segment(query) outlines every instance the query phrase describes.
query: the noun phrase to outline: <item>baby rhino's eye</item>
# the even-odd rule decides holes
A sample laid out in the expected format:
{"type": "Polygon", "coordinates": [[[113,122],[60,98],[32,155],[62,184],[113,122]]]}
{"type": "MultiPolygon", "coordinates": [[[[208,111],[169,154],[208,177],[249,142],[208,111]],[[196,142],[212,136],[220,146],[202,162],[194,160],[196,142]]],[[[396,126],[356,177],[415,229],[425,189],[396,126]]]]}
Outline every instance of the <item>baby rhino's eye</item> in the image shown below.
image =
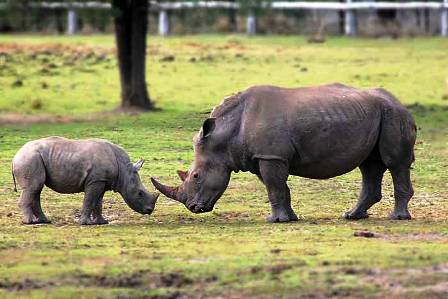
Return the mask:
{"type": "Polygon", "coordinates": [[[199,174],[198,173],[194,173],[193,176],[195,179],[199,178],[199,174]]]}

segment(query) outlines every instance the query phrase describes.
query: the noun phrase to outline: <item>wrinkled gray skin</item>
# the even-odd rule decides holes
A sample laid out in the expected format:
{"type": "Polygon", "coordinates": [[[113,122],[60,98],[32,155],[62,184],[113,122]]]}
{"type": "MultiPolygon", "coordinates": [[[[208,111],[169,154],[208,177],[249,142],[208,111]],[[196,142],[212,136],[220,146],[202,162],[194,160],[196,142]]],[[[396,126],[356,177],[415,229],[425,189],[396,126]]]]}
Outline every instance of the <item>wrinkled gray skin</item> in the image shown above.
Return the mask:
{"type": "Polygon", "coordinates": [[[13,160],[13,176],[22,189],[19,205],[24,213],[24,224],[50,223],[41,208],[40,195],[44,185],[57,192],[67,194],[85,192],[81,216],[79,222],[83,225],[105,224],[109,223],[102,215],[102,201],[105,191],[110,190],[119,192],[129,207],[140,214],[151,214],[154,209],[158,194],[149,193],[141,182],[137,171],[143,166],[143,160],[139,160],[136,164],[132,164],[126,152],[120,147],[105,140],[98,139],[72,140],[59,137],[49,137],[28,142],[18,151],[13,160]]]}
{"type": "Polygon", "coordinates": [[[407,204],[414,193],[410,179],[410,167],[414,159],[413,149],[416,137],[416,127],[412,117],[393,95],[381,88],[361,90],[338,84],[291,89],[268,86],[257,86],[225,99],[221,105],[215,108],[194,140],[195,160],[188,172],[177,171],[184,184],[175,188],[166,186],[151,178],[155,187],[164,194],[183,203],[192,213],[210,212],[227,187],[231,172],[248,171],[257,175],[266,187],[271,205],[272,212],[266,221],[273,222],[297,221],[297,217],[291,207],[291,199],[287,181],[289,175],[318,179],[326,179],[347,173],[359,166],[362,174],[362,187],[358,202],[352,209],[344,214],[345,219],[359,219],[368,217],[367,210],[381,199],[381,185],[384,172],[389,169],[393,179],[395,207],[390,219],[411,219],[407,204]]]}

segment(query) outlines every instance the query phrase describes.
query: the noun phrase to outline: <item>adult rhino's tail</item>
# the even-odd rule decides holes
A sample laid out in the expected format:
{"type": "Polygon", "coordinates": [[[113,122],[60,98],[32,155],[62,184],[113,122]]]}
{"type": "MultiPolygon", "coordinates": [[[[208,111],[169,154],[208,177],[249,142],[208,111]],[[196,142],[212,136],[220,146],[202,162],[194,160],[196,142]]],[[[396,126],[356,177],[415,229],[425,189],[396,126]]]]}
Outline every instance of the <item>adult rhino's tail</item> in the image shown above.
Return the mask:
{"type": "Polygon", "coordinates": [[[18,192],[17,187],[16,181],[14,173],[14,164],[11,164],[11,172],[14,184],[14,192],[18,192]]]}

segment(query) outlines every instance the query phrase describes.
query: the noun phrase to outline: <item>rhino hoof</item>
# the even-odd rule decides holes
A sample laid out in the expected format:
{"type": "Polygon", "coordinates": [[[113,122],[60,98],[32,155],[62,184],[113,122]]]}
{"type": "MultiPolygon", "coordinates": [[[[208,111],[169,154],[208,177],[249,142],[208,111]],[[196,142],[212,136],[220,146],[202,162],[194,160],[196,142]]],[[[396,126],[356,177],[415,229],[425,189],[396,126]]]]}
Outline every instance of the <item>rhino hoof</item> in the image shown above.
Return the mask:
{"type": "Polygon", "coordinates": [[[100,219],[80,219],[80,225],[104,225],[109,223],[106,219],[102,218],[98,218],[100,219]]]}
{"type": "Polygon", "coordinates": [[[23,221],[22,220],[22,224],[27,225],[44,224],[51,224],[51,221],[47,219],[37,219],[39,220],[23,221]]]}
{"type": "Polygon", "coordinates": [[[108,220],[107,220],[103,218],[96,220],[94,220],[95,224],[100,225],[102,225],[109,224],[108,220]]]}
{"type": "Polygon", "coordinates": [[[356,220],[365,219],[369,217],[370,216],[366,213],[368,212],[363,212],[355,213],[348,211],[343,214],[343,218],[347,220],[356,220]]]}
{"type": "Polygon", "coordinates": [[[389,217],[389,219],[394,220],[411,220],[412,218],[409,212],[407,210],[406,212],[398,213],[392,213],[389,217]]]}
{"type": "Polygon", "coordinates": [[[298,221],[298,217],[295,215],[279,215],[281,216],[275,215],[271,215],[267,217],[266,220],[269,223],[280,223],[289,222],[298,221]]]}

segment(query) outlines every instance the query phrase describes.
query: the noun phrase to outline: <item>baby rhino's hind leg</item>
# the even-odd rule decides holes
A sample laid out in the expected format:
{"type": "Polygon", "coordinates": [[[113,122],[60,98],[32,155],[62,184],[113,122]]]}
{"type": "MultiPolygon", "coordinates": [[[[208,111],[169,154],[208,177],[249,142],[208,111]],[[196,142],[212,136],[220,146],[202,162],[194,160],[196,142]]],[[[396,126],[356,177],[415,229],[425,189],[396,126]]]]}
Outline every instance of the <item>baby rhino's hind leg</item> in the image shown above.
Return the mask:
{"type": "Polygon", "coordinates": [[[14,163],[14,174],[18,182],[22,189],[22,191],[19,202],[19,207],[22,209],[24,216],[23,224],[31,224],[50,223],[50,222],[42,211],[40,196],[46,179],[45,168],[39,155],[31,155],[22,159],[21,158],[19,163],[14,163]]]}
{"type": "Polygon", "coordinates": [[[24,213],[24,217],[23,224],[34,224],[51,223],[42,211],[40,199],[41,190],[23,190],[20,199],[19,205],[24,213]]]}

